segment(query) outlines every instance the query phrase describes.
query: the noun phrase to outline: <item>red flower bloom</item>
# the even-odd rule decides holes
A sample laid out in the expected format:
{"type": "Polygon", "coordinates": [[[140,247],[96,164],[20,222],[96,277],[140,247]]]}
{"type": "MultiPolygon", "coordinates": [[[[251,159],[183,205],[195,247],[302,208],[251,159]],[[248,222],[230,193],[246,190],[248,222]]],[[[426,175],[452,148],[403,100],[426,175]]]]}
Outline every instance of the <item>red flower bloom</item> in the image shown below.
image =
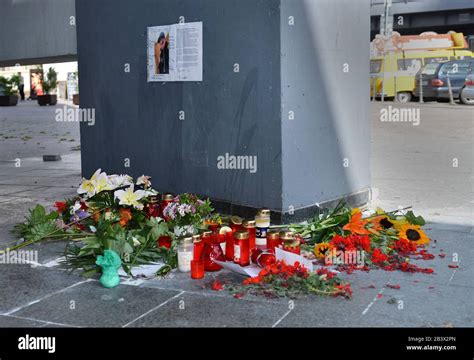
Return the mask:
{"type": "Polygon", "coordinates": [[[414,253],[419,256],[415,258],[418,259],[427,260],[431,260],[435,258],[436,257],[432,254],[428,253],[428,251],[424,249],[414,253]]]}
{"type": "Polygon", "coordinates": [[[222,291],[223,289],[223,284],[217,280],[214,280],[213,284],[212,285],[212,290],[217,291],[222,291]]]}
{"type": "Polygon", "coordinates": [[[381,250],[377,248],[377,249],[374,250],[372,254],[371,259],[373,263],[380,266],[384,264],[388,259],[388,256],[381,251],[381,250]]]}
{"type": "Polygon", "coordinates": [[[326,268],[319,268],[316,272],[318,276],[326,275],[326,280],[330,280],[331,279],[336,275],[335,273],[331,271],[326,268]]]}
{"type": "Polygon", "coordinates": [[[353,242],[350,237],[343,237],[339,235],[335,235],[331,241],[329,242],[338,250],[343,250],[341,251],[350,250],[354,250],[355,246],[353,242]]]}
{"type": "Polygon", "coordinates": [[[66,210],[67,206],[66,202],[58,202],[60,201],[56,202],[55,203],[54,207],[55,206],[58,212],[59,213],[61,214],[66,210]]]}
{"type": "Polygon", "coordinates": [[[350,239],[357,248],[364,251],[369,252],[371,251],[371,245],[370,238],[366,235],[363,236],[359,235],[353,235],[349,237],[350,239]]]}
{"type": "Polygon", "coordinates": [[[391,246],[392,249],[396,251],[400,254],[403,255],[407,255],[416,251],[417,247],[414,243],[406,239],[401,238],[393,243],[391,246]]]}
{"type": "Polygon", "coordinates": [[[339,290],[333,295],[336,296],[343,296],[347,298],[351,298],[353,294],[349,283],[342,285],[336,285],[336,288],[339,290]]]}
{"type": "Polygon", "coordinates": [[[168,249],[172,248],[171,247],[172,240],[170,236],[160,236],[158,240],[158,247],[164,247],[168,249]]]}

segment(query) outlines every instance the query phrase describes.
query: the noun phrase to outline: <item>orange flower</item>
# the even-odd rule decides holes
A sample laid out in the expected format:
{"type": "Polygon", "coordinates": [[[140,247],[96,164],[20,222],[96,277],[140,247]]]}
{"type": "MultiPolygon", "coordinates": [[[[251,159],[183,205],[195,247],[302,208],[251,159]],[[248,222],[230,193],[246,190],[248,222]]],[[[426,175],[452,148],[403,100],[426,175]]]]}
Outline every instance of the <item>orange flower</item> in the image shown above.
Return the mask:
{"type": "Polygon", "coordinates": [[[122,208],[119,209],[120,217],[120,225],[123,227],[125,227],[132,218],[131,211],[130,209],[122,208]]]}
{"type": "Polygon", "coordinates": [[[351,218],[348,224],[344,225],[343,230],[350,231],[352,235],[353,234],[362,235],[369,235],[370,233],[365,227],[366,223],[368,222],[360,217],[362,217],[362,213],[360,212],[356,212],[351,218]]]}

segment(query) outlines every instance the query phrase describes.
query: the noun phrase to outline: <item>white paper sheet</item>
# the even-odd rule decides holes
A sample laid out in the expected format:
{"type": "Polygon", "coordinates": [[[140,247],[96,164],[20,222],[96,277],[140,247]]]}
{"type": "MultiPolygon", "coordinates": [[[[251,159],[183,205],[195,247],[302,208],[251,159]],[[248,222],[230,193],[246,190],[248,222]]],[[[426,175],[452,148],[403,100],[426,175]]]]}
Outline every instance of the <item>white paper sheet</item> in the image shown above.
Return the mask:
{"type": "MultiPolygon", "coordinates": [[[[165,263],[153,263],[151,264],[144,265],[133,267],[131,270],[132,274],[135,278],[137,276],[150,277],[148,278],[154,277],[156,273],[164,264],[165,263]]],[[[118,272],[118,275],[122,277],[129,277],[129,275],[122,269],[124,268],[120,268],[118,272]]]]}
{"type": "Polygon", "coordinates": [[[279,248],[275,248],[275,251],[276,259],[285,261],[286,264],[290,265],[294,265],[295,262],[298,262],[305,267],[311,272],[313,271],[313,265],[312,261],[300,255],[295,254],[281,249],[279,248]]]}
{"type": "Polygon", "coordinates": [[[194,22],[192,23],[186,23],[161,26],[148,27],[147,32],[147,75],[148,82],[170,82],[193,81],[203,81],[203,22],[194,22]]]}
{"type": "Polygon", "coordinates": [[[242,267],[239,265],[232,262],[226,262],[214,260],[214,262],[226,269],[240,274],[252,277],[256,277],[262,269],[256,265],[252,264],[248,266],[244,267],[242,267]]]}

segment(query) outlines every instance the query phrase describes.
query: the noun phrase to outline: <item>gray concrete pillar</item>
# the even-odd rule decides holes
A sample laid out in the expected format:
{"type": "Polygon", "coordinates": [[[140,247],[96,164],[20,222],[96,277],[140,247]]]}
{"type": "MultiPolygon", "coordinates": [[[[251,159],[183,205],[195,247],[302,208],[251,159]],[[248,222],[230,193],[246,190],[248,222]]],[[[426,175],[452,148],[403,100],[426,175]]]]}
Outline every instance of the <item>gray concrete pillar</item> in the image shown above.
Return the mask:
{"type": "Polygon", "coordinates": [[[280,219],[295,220],[314,214],[316,206],[350,195],[354,202],[366,202],[369,183],[369,149],[370,145],[368,115],[369,91],[369,1],[330,0],[135,0],[80,0],[76,4],[81,107],[97,109],[95,126],[81,125],[83,176],[89,176],[98,167],[108,172],[151,175],[154,186],[159,190],[177,193],[191,192],[210,197],[224,211],[246,214],[263,207],[273,209],[280,219]],[[202,82],[146,83],[146,27],[177,23],[181,16],[188,22],[203,21],[203,52],[204,70],[202,82]],[[226,156],[256,156],[258,169],[219,169],[218,160],[226,156]],[[130,72],[124,72],[125,63],[130,65],[130,72]],[[179,113],[184,111],[185,119],[180,120],[179,113]]]}

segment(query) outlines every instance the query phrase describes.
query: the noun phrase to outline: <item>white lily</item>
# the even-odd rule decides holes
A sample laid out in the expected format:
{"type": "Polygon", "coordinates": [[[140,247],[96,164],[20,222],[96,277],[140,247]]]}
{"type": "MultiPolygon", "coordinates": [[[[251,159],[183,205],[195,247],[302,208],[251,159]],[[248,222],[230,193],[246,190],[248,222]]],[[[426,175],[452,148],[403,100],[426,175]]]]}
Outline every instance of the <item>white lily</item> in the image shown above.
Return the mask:
{"type": "Polygon", "coordinates": [[[150,180],[151,178],[152,177],[143,175],[138,178],[137,179],[136,185],[144,185],[145,188],[147,188],[151,186],[151,182],[150,180]]]}
{"type": "Polygon", "coordinates": [[[101,169],[98,169],[92,176],[89,180],[83,178],[83,180],[77,191],[80,195],[86,194],[89,198],[100,192],[105,190],[109,190],[110,188],[107,175],[105,172],[101,172],[101,169]]]}
{"type": "Polygon", "coordinates": [[[96,194],[106,190],[110,190],[112,189],[110,186],[108,177],[106,173],[104,172],[105,173],[100,173],[98,177],[94,180],[95,190],[96,194]]]}
{"type": "Polygon", "coordinates": [[[132,184],[131,186],[124,190],[118,190],[114,192],[114,197],[119,200],[119,205],[133,206],[138,209],[142,209],[144,205],[139,203],[139,200],[145,197],[145,191],[141,190],[134,191],[134,185],[132,184]]]}
{"type": "Polygon", "coordinates": [[[121,187],[128,186],[133,184],[133,179],[128,175],[111,175],[108,177],[108,181],[110,189],[110,190],[114,190],[121,187]]]}

